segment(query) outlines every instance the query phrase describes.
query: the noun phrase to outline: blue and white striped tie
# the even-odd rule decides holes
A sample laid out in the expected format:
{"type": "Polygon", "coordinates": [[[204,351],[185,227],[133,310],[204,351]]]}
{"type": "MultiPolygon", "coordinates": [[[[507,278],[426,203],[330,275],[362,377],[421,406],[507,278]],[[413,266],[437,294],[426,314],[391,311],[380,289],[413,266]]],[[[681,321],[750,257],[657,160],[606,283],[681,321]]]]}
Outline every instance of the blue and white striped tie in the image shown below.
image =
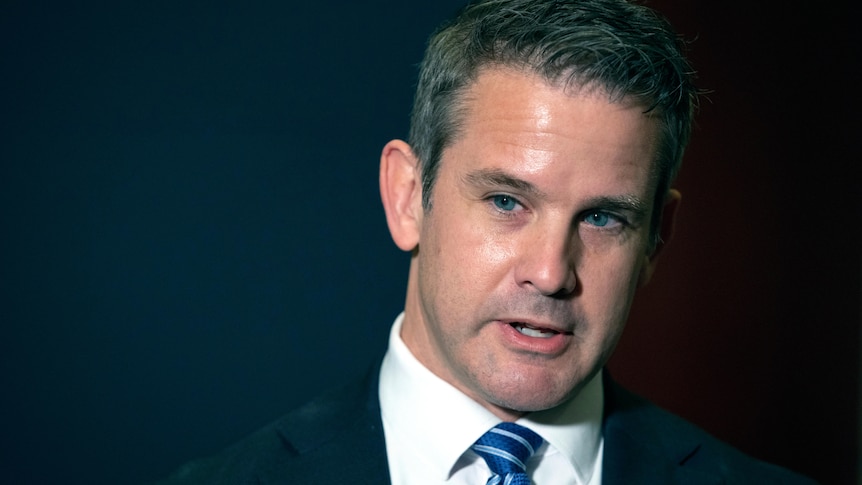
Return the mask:
{"type": "Polygon", "coordinates": [[[510,422],[503,422],[492,428],[481,437],[472,445],[471,449],[482,457],[494,474],[488,480],[486,485],[530,485],[530,479],[526,473],[526,461],[544,441],[540,436],[527,428],[510,422]]]}

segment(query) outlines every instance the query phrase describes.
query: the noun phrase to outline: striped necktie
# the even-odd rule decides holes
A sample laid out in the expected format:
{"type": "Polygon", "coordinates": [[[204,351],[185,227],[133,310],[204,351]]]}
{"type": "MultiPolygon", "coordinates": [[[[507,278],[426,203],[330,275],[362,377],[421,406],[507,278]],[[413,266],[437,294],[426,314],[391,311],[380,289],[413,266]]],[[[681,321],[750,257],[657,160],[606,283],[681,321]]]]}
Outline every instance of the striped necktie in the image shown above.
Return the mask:
{"type": "Polygon", "coordinates": [[[492,428],[481,437],[472,445],[471,449],[483,458],[493,473],[485,485],[530,485],[530,479],[526,473],[526,461],[544,441],[540,436],[527,428],[510,422],[503,422],[492,428]]]}

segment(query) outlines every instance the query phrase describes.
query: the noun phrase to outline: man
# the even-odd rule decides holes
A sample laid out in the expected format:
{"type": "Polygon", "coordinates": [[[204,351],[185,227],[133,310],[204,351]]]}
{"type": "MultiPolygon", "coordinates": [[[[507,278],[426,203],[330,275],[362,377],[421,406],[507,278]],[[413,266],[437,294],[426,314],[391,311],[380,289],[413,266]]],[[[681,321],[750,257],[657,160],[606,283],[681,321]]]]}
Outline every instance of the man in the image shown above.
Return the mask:
{"type": "Polygon", "coordinates": [[[603,369],[621,335],[636,289],[647,283],[670,233],[680,194],[671,188],[687,142],[697,94],[675,33],[653,11],[621,0],[486,0],[472,5],[433,35],[423,60],[411,124],[410,143],[394,139],[383,148],[380,167],[380,192],[389,228],[397,247],[412,254],[404,312],[395,320],[386,357],[364,382],[309,403],[215,457],[190,463],[175,473],[168,483],[390,483],[401,484],[534,483],[538,484],[725,483],[812,483],[788,471],[757,461],[621,389],[603,369]],[[518,465],[510,470],[497,469],[500,461],[518,465]],[[520,443],[516,452],[500,440],[520,443]]]}

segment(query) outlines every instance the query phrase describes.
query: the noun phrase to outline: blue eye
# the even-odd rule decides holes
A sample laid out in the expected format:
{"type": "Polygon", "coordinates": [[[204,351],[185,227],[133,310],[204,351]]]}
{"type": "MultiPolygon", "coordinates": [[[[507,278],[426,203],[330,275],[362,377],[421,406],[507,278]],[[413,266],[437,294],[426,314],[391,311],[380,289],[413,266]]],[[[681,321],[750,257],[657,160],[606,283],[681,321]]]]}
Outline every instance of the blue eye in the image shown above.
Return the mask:
{"type": "Polygon", "coordinates": [[[495,206],[499,209],[503,211],[511,211],[515,210],[518,204],[519,204],[517,200],[510,196],[506,195],[495,195],[492,199],[495,206]]]}
{"type": "Polygon", "coordinates": [[[612,222],[611,216],[606,213],[602,212],[590,212],[584,219],[584,221],[592,225],[599,227],[603,227],[607,225],[612,222]]]}

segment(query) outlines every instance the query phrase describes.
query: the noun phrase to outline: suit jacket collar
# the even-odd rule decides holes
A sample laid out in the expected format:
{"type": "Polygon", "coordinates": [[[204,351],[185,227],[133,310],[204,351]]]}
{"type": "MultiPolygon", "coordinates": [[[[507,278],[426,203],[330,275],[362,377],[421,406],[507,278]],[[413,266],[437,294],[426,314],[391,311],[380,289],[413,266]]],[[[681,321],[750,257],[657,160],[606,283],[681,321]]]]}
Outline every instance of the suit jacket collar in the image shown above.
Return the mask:
{"type": "MultiPolygon", "coordinates": [[[[361,382],[314,401],[276,423],[276,429],[291,457],[269,465],[258,479],[260,484],[283,483],[284,477],[296,473],[311,478],[310,483],[389,484],[389,472],[378,395],[379,366],[374,366],[361,382]]],[[[698,433],[693,433],[672,416],[622,388],[604,371],[605,408],[603,420],[604,454],[602,468],[602,485],[656,484],[715,485],[724,482],[719,475],[683,465],[697,457],[702,445],[698,433]]]]}
{"type": "Polygon", "coordinates": [[[384,435],[378,397],[378,386],[379,366],[374,366],[360,382],[334,392],[312,402],[276,425],[276,431],[294,458],[272,466],[265,475],[258,477],[261,484],[284,483],[284,478],[294,472],[311,479],[305,483],[341,483],[378,485],[390,483],[384,435]],[[288,467],[294,471],[286,474],[288,467]]]}
{"type": "Polygon", "coordinates": [[[682,484],[691,485],[724,483],[720,476],[683,465],[698,454],[702,445],[696,436],[676,428],[677,419],[665,419],[664,413],[643,399],[628,392],[611,379],[609,373],[604,371],[605,413],[603,422],[604,452],[602,477],[604,485],[643,484],[682,484]]]}

